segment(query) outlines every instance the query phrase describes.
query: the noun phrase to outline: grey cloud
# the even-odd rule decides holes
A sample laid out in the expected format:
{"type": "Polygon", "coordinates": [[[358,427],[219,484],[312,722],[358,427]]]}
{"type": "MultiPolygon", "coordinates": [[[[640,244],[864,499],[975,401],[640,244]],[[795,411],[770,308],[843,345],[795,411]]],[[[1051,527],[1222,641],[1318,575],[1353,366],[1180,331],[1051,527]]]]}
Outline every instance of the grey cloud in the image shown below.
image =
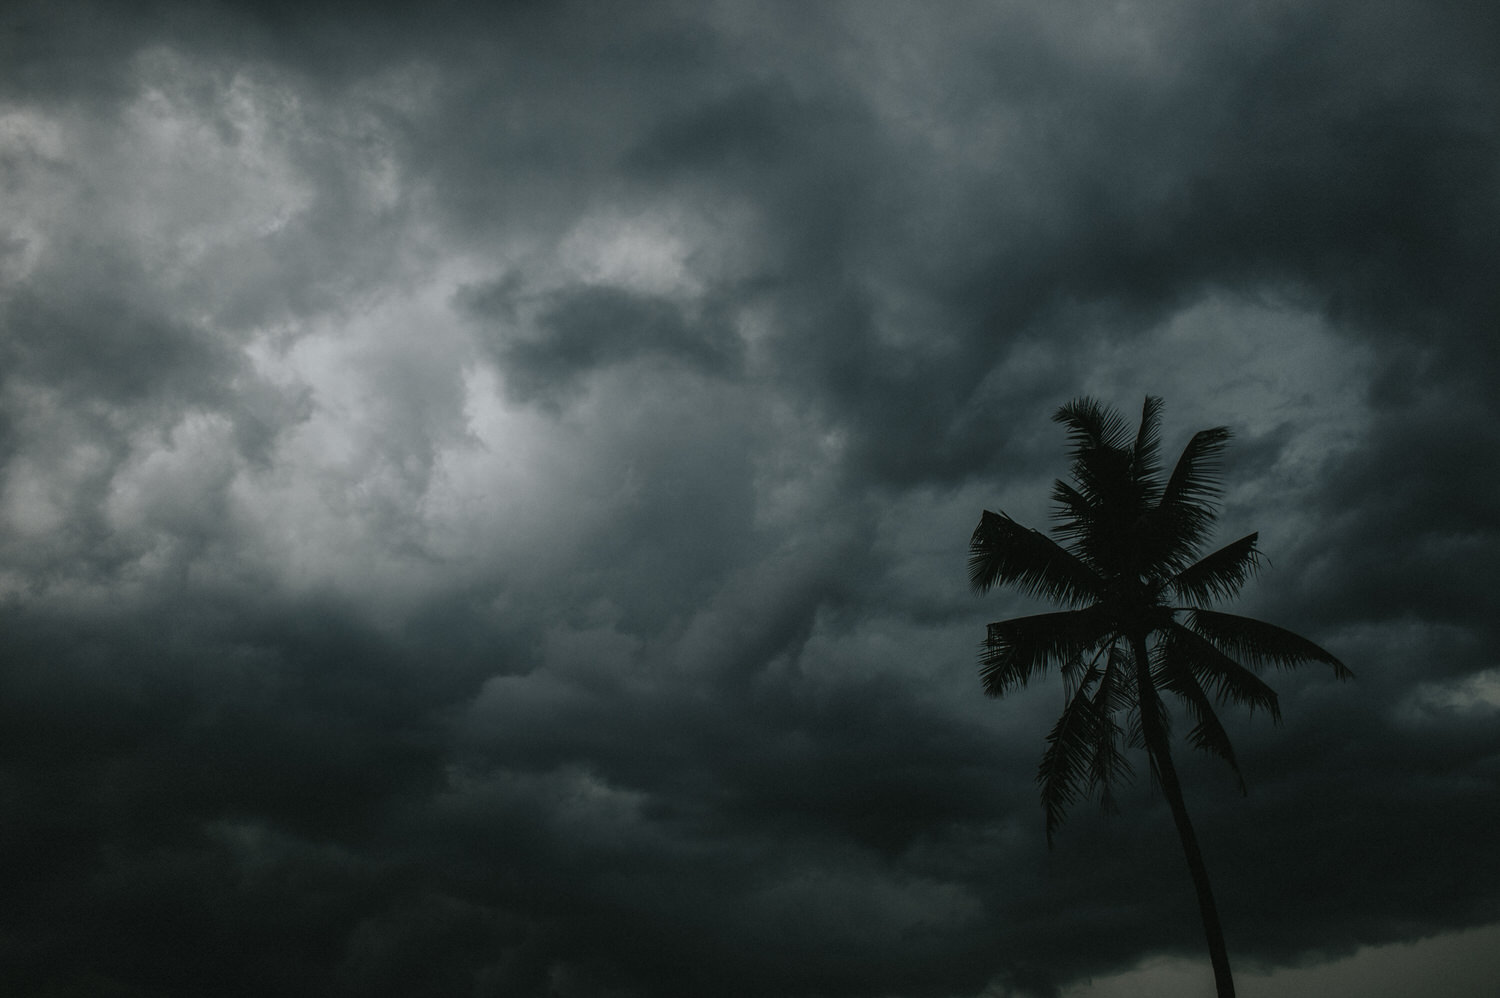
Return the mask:
{"type": "MultiPolygon", "coordinates": [[[[667,298],[606,286],[580,286],[549,293],[536,306],[535,331],[532,335],[499,333],[495,352],[510,391],[521,401],[539,400],[554,405],[573,392],[591,371],[640,359],[675,362],[710,375],[729,376],[738,368],[739,343],[732,328],[710,305],[701,309],[705,314],[691,317],[683,306],[667,298]]],[[[471,309],[482,317],[487,313],[514,314],[514,308],[497,301],[497,285],[470,291],[471,309]]]]}
{"type": "Polygon", "coordinates": [[[224,346],[135,291],[146,277],[128,261],[85,252],[51,287],[33,285],[5,302],[7,379],[59,386],[105,403],[127,405],[159,400],[172,405],[205,401],[205,395],[237,366],[235,358],[224,346]]]}
{"type": "Polygon", "coordinates": [[[1244,607],[1334,648],[1360,678],[1278,674],[1286,722],[1230,721],[1251,794],[1241,799],[1215,759],[1182,758],[1238,967],[1279,966],[1495,921],[1493,571],[1495,236],[1494,14],[1467,5],[1155,3],[1124,7],[859,4],[733,6],[214,4],[10,4],[0,19],[0,180],[7,206],[0,259],[0,781],[8,798],[0,982],[18,994],[442,994],[610,996],[1049,995],[1163,952],[1196,957],[1202,941],[1166,814],[1143,774],[1114,817],[1080,807],[1048,854],[1032,779],[1060,690],[983,702],[972,661],[985,622],[1031,609],[1008,593],[977,601],[963,587],[966,534],[985,506],[1046,527],[1046,488],[1065,463],[1051,408],[1086,391],[1133,410],[1148,390],[1168,396],[1168,446],[1203,425],[1233,423],[1225,528],[1264,529],[1272,560],[1244,607]]]}

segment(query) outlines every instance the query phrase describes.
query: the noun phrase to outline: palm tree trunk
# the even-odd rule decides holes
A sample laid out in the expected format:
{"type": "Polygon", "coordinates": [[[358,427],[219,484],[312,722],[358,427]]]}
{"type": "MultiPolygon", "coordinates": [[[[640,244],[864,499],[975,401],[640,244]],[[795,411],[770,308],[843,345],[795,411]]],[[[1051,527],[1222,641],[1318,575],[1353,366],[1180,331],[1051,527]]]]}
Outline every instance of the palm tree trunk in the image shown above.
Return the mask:
{"type": "Polygon", "coordinates": [[[1196,892],[1214,974],[1218,998],[1234,998],[1235,992],[1225,943],[1207,872],[1196,836],[1188,815],[1175,769],[1151,678],[1145,638],[1132,638],[1132,649],[1136,662],[1143,739],[1174,820],[1196,892]]]}

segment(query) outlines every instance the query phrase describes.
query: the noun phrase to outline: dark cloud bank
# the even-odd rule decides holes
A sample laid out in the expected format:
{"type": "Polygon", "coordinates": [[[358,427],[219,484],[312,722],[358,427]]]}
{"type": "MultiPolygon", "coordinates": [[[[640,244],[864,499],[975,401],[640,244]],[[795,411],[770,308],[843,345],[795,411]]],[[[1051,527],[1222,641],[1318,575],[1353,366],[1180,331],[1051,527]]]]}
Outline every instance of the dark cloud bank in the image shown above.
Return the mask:
{"type": "Polygon", "coordinates": [[[0,18],[0,534],[0,979],[13,995],[1044,996],[1159,954],[1200,955],[1201,935],[1165,807],[1142,782],[1109,819],[1080,807],[1049,854],[1031,778],[1061,694],[1049,686],[997,704],[980,697],[972,652],[986,622],[1024,609],[1008,597],[977,602],[963,587],[966,535],[986,505],[1041,527],[1065,445],[1049,412],[1085,391],[1131,411],[1148,391],[1168,398],[1168,447],[1218,422],[1234,427],[1223,537],[1258,528],[1273,562],[1242,606],[1324,642],[1358,673],[1346,686],[1314,673],[1277,676],[1286,723],[1233,719],[1249,798],[1214,764],[1183,756],[1190,795],[1239,967],[1271,969],[1500,921],[1500,673],[1496,673],[1497,443],[1500,24],[1483,4],[1117,4],[681,4],[8,4],[0,18]]]}

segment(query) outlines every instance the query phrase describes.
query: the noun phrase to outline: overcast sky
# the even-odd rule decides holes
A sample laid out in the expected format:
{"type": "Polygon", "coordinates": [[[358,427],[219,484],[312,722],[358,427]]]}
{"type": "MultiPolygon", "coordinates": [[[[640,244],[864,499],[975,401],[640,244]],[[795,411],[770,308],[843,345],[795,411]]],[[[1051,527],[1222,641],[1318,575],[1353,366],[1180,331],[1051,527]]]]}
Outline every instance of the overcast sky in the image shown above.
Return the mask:
{"type": "Polygon", "coordinates": [[[1285,723],[1228,712],[1249,796],[1216,760],[1178,754],[1244,995],[1483,997],[1500,974],[1500,613],[1500,7],[1470,2],[768,3],[8,3],[0,15],[0,979],[7,994],[59,996],[521,996],[525,998],[1104,998],[1206,994],[1210,979],[1193,894],[1165,803],[1144,778],[1122,790],[1118,816],[1079,805],[1048,852],[1033,775],[1064,694],[1057,677],[999,702],[981,695],[975,654],[986,622],[1032,610],[1019,596],[966,589],[967,538],[986,507],[1044,528],[1051,481],[1068,470],[1056,406],[1089,393],[1137,418],[1146,393],[1166,398],[1165,449],[1214,424],[1232,428],[1221,539],[1257,530],[1270,561],[1237,608],[1299,631],[1342,657],[1358,678],[1340,684],[1323,668],[1275,675],[1285,723]]]}

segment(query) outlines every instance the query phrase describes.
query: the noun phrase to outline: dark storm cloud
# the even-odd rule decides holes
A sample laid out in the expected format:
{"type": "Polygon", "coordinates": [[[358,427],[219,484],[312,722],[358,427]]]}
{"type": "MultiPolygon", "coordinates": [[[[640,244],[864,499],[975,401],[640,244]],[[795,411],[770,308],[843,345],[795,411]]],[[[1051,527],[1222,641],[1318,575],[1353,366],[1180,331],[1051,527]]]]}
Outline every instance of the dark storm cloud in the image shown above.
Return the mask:
{"type": "Polygon", "coordinates": [[[1473,583],[1486,577],[1500,550],[1500,517],[1490,499],[1500,487],[1495,464],[1485,456],[1500,452],[1500,435],[1482,400],[1451,395],[1441,399],[1429,398],[1384,415],[1376,425],[1373,445],[1340,468],[1325,497],[1330,508],[1349,511],[1330,527],[1327,549],[1316,554],[1324,560],[1299,598],[1314,605],[1324,619],[1372,622],[1408,614],[1430,623],[1482,628],[1481,633],[1493,637],[1493,622],[1485,610],[1485,596],[1473,583]],[[1334,590],[1317,584],[1328,575],[1348,580],[1334,590]]]}
{"type": "Polygon", "coordinates": [[[0,18],[0,634],[0,779],[8,904],[0,925],[0,979],[17,994],[974,995],[1045,995],[1159,953],[1198,954],[1202,940],[1165,810],[1143,777],[1110,818],[1080,806],[1048,853],[1032,778],[1060,691],[983,702],[971,670],[984,622],[1029,609],[1009,595],[976,603],[963,589],[964,542],[983,506],[1041,527],[1065,443],[1049,411],[1087,390],[1135,414],[1146,391],[1167,395],[1169,451],[1202,425],[1233,424],[1224,538],[1261,528],[1271,561],[1244,610],[1299,629],[1347,659],[1359,679],[1277,675],[1286,723],[1231,721],[1251,795],[1242,799],[1214,760],[1183,759],[1237,965],[1282,965],[1497,920],[1494,630],[1483,595],[1495,589],[1494,451],[1497,58],[1494,14],[1462,5],[1239,4],[1214,10],[1163,2],[1098,11],[1087,5],[679,5],[11,4],[0,18]]]}
{"type": "MultiPolygon", "coordinates": [[[[550,294],[539,306],[534,335],[514,338],[496,348],[499,366],[505,372],[510,390],[520,401],[553,400],[575,388],[579,380],[594,370],[640,358],[675,361],[710,374],[730,375],[737,364],[740,344],[721,319],[710,314],[693,321],[671,300],[610,287],[581,286],[550,294]]],[[[481,317],[490,312],[513,315],[515,310],[503,301],[504,281],[495,286],[476,289],[467,296],[471,309],[481,317]]]]}

